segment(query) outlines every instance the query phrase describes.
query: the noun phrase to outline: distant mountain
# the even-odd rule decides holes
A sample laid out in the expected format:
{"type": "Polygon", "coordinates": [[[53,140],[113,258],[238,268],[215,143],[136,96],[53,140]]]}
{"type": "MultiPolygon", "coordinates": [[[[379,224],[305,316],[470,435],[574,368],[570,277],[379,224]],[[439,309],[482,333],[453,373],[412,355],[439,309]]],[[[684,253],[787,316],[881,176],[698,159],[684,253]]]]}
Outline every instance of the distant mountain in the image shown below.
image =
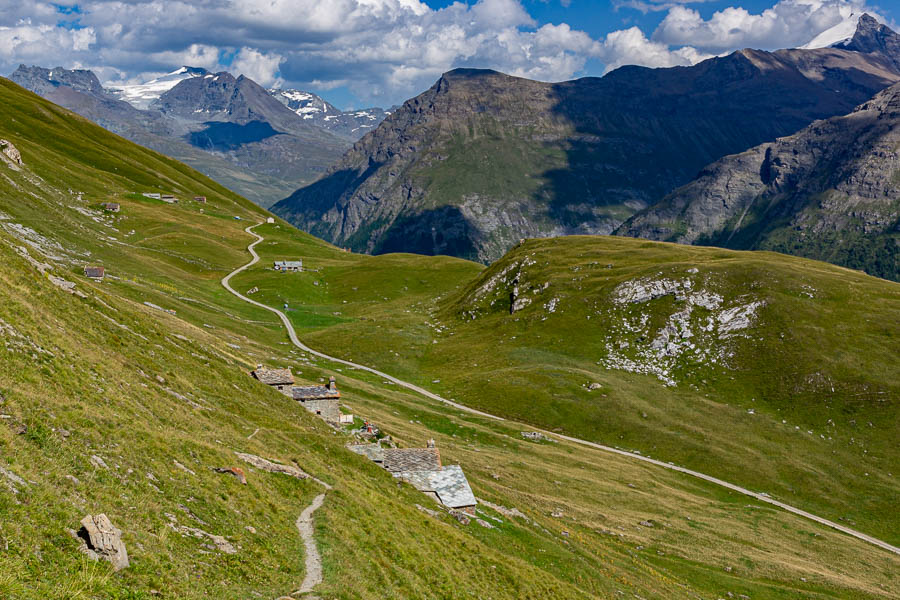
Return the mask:
{"type": "Polygon", "coordinates": [[[873,275],[900,281],[900,87],[897,83],[847,115],[816,122],[795,134],[722,159],[706,168],[694,181],[672,193],[657,205],[631,218],[617,233],[623,235],[692,244],[725,246],[730,248],[773,250],[827,261],[866,271],[873,275]]]}
{"type": "Polygon", "coordinates": [[[893,33],[868,17],[860,18],[857,33],[848,47],[773,51],[743,50],[691,66],[662,69],[622,67],[601,78],[586,78],[552,85],[481,70],[456,70],[445,74],[431,89],[408,101],[352,147],[327,175],[275,205],[272,210],[304,229],[337,244],[372,253],[399,251],[455,255],[487,262],[496,259],[521,238],[583,233],[610,234],[633,214],[656,203],[668,193],[691,180],[702,167],[722,157],[795,132],[815,120],[843,114],[900,79],[900,53],[894,53],[893,33]]]}
{"type": "Polygon", "coordinates": [[[358,110],[341,111],[320,97],[312,93],[293,89],[269,89],[269,93],[280,102],[289,108],[304,119],[316,125],[355,140],[360,138],[378,125],[391,112],[377,107],[358,110]]]}
{"type": "Polygon", "coordinates": [[[111,87],[107,89],[109,93],[139,109],[146,109],[163,94],[182,81],[187,79],[209,75],[209,71],[202,68],[183,66],[177,70],[164,76],[139,84],[111,87]]]}
{"type": "Polygon", "coordinates": [[[234,77],[226,72],[213,74],[198,68],[184,67],[168,75],[143,84],[105,90],[92,71],[51,69],[21,65],[10,77],[14,82],[131,140],[183,161],[262,206],[267,206],[320,175],[351,143],[343,137],[307,122],[272,97],[265,89],[246,77],[234,77]]]}

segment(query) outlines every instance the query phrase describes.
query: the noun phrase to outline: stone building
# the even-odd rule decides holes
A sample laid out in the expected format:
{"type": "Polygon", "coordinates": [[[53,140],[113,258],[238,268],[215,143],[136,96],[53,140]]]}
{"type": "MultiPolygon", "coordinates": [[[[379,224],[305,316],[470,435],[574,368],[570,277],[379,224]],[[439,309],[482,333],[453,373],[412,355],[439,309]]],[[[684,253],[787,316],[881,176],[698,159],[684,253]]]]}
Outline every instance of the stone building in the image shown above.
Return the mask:
{"type": "Polygon", "coordinates": [[[340,423],[340,393],[337,388],[335,378],[331,377],[327,386],[316,385],[312,386],[293,386],[292,391],[292,397],[303,405],[305,409],[331,423],[340,423]]]}
{"type": "Polygon", "coordinates": [[[267,368],[260,365],[250,374],[264,384],[271,386],[286,394],[290,394],[295,380],[290,368],[276,369],[267,368]]]}

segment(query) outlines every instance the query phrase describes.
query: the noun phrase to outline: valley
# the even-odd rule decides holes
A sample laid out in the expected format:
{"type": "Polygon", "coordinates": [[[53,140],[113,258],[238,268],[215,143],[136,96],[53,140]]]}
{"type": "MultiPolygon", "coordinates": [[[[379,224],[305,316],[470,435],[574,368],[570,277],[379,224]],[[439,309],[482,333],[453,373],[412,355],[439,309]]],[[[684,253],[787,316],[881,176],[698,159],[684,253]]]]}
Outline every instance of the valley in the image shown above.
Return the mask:
{"type": "MultiPolygon", "coordinates": [[[[247,260],[248,228],[269,214],[184,165],[126,141],[8,82],[0,82],[6,112],[0,115],[0,136],[15,145],[23,164],[0,165],[0,277],[3,281],[0,400],[1,511],[0,596],[109,598],[282,596],[300,588],[306,574],[296,519],[321,491],[320,485],[246,468],[248,485],[213,469],[238,466],[236,451],[296,465],[332,487],[312,521],[324,575],[314,594],[334,598],[416,597],[581,598],[639,594],[643,598],[744,595],[754,598],[888,598],[898,593],[897,555],[738,493],[685,475],[566,441],[530,441],[516,423],[481,417],[415,394],[373,373],[351,368],[288,345],[279,318],[228,293],[219,282],[247,260]],[[259,363],[289,367],[303,382],[338,377],[345,404],[405,447],[420,447],[433,437],[446,462],[463,464],[487,527],[420,510],[428,498],[343,447],[353,436],[327,426],[290,400],[247,376],[259,363]],[[113,574],[106,563],[87,560],[69,533],[85,514],[105,513],[123,533],[132,566],[113,574]],[[235,554],[186,533],[185,526],[227,539],[235,554]],[[102,283],[82,276],[87,264],[106,267],[102,283]],[[175,194],[174,205],[141,195],[152,191],[175,194]],[[120,212],[103,213],[103,202],[118,202],[120,212]],[[84,296],[65,293],[60,278],[84,296]]],[[[888,508],[896,502],[895,455],[897,285],[806,259],[601,237],[527,241],[490,268],[456,258],[399,254],[372,256],[343,251],[278,221],[258,226],[260,262],[230,278],[234,289],[269,307],[283,307],[302,342],[337,358],[371,366],[466,406],[684,465],[770,495],[897,545],[897,525],[888,508]],[[657,376],[600,365],[610,336],[639,346],[642,332],[615,332],[607,313],[621,309],[661,330],[682,301],[670,294],[620,308],[612,291],[628,281],[692,278],[722,298],[721,310],[765,300],[766,306],[728,349],[735,353],[729,367],[674,361],[672,387],[657,376]],[[781,393],[794,373],[813,376],[795,397],[781,393]],[[302,273],[275,273],[271,261],[303,259],[302,273]],[[845,324],[810,342],[827,314],[845,324]],[[786,342],[779,337],[789,319],[797,332],[786,342]],[[778,353],[780,343],[810,353],[778,353]],[[519,296],[533,301],[512,312],[519,296]]],[[[710,352],[724,346],[720,340],[706,340],[710,352]]]]}

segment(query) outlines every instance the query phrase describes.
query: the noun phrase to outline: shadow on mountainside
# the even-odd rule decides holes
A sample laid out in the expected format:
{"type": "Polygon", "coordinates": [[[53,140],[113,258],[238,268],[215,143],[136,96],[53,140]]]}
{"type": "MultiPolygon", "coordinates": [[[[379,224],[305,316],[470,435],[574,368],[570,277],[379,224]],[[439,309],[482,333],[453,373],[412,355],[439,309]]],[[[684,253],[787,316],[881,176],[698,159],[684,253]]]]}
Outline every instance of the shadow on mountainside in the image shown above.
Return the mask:
{"type": "Polygon", "coordinates": [[[382,254],[396,252],[405,252],[429,255],[447,255],[477,261],[479,257],[475,242],[480,234],[468,221],[457,206],[443,206],[414,214],[402,215],[394,221],[374,249],[372,254],[382,254]]]}

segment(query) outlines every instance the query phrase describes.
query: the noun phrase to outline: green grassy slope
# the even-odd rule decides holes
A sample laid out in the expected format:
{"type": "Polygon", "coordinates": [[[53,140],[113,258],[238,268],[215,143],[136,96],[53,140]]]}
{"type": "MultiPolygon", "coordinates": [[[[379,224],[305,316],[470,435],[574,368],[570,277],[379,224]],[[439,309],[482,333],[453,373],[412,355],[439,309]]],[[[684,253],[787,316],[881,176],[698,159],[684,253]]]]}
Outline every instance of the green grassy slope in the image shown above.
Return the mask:
{"type": "MultiPolygon", "coordinates": [[[[404,282],[370,272],[380,283],[354,289],[346,269],[322,263],[322,273],[304,273],[289,279],[260,270],[240,275],[241,286],[258,285],[269,304],[302,304],[304,309],[291,313],[309,343],[406,378],[466,404],[548,428],[651,455],[735,481],[893,541],[900,542],[900,523],[891,515],[900,495],[896,477],[898,424],[900,286],[826,264],[768,253],[747,253],[609,238],[572,237],[526,242],[472,281],[435,272],[430,278],[409,275],[404,282]],[[695,291],[721,295],[722,305],[714,311],[695,306],[691,316],[692,338],[686,340],[706,355],[689,350],[674,358],[656,359],[652,341],[687,304],[669,294],[644,303],[614,303],[616,286],[635,280],[692,281],[695,291]],[[708,319],[731,309],[734,313],[755,302],[760,303],[750,326],[720,337],[702,331],[708,319]],[[533,302],[515,314],[509,314],[513,280],[523,262],[518,289],[533,302]],[[479,297],[477,290],[501,272],[492,291],[479,297]],[[433,294],[416,294],[415,284],[436,290],[433,294]],[[324,321],[307,318],[313,312],[327,317],[324,321]]],[[[273,246],[259,247],[266,259],[280,256],[289,242],[286,235],[273,246]]]]}
{"type": "MultiPolygon", "coordinates": [[[[887,598],[900,593],[896,558],[861,542],[686,477],[572,445],[525,442],[516,426],[471,417],[392,389],[377,378],[325,364],[289,347],[274,317],[227,294],[218,283],[222,276],[247,260],[245,226],[265,213],[173,161],[135,146],[11,85],[0,85],[0,135],[21,149],[25,164],[20,171],[0,168],[0,450],[0,598],[239,598],[283,596],[298,587],[303,577],[303,548],[293,522],[321,487],[261,472],[237,461],[235,450],[292,462],[334,486],[315,518],[325,580],[316,593],[325,598],[462,598],[717,597],[744,594],[756,598],[887,598]],[[258,362],[291,366],[304,382],[337,374],[347,405],[359,416],[373,418],[404,447],[435,437],[445,464],[462,463],[478,497],[522,511],[526,517],[509,517],[484,505],[479,516],[493,529],[420,512],[415,504],[432,507],[427,498],[342,447],[349,438],[326,427],[279,394],[251,380],[246,371],[258,362]],[[133,564],[119,573],[85,559],[68,533],[85,514],[103,512],[122,530],[133,564]],[[133,194],[148,188],[209,196],[208,205],[156,203],[133,194]],[[184,536],[185,526],[226,537],[237,553],[223,554],[209,539],[184,536]],[[27,258],[50,266],[49,274],[75,282],[85,299],[63,292],[27,258]],[[105,265],[109,276],[100,284],[81,277],[84,263],[105,265]],[[250,482],[245,486],[212,468],[243,466],[250,482]],[[122,212],[106,216],[95,209],[105,200],[121,201],[122,212]],[[108,467],[90,463],[96,454],[108,467]]],[[[411,368],[432,349],[419,306],[437,296],[451,299],[482,271],[480,267],[460,260],[399,255],[372,258],[342,252],[280,223],[258,227],[268,241],[258,246],[266,259],[302,257],[312,272],[279,276],[260,268],[236,279],[238,289],[256,280],[260,297],[274,304],[287,300],[302,331],[325,349],[411,368]]]]}

